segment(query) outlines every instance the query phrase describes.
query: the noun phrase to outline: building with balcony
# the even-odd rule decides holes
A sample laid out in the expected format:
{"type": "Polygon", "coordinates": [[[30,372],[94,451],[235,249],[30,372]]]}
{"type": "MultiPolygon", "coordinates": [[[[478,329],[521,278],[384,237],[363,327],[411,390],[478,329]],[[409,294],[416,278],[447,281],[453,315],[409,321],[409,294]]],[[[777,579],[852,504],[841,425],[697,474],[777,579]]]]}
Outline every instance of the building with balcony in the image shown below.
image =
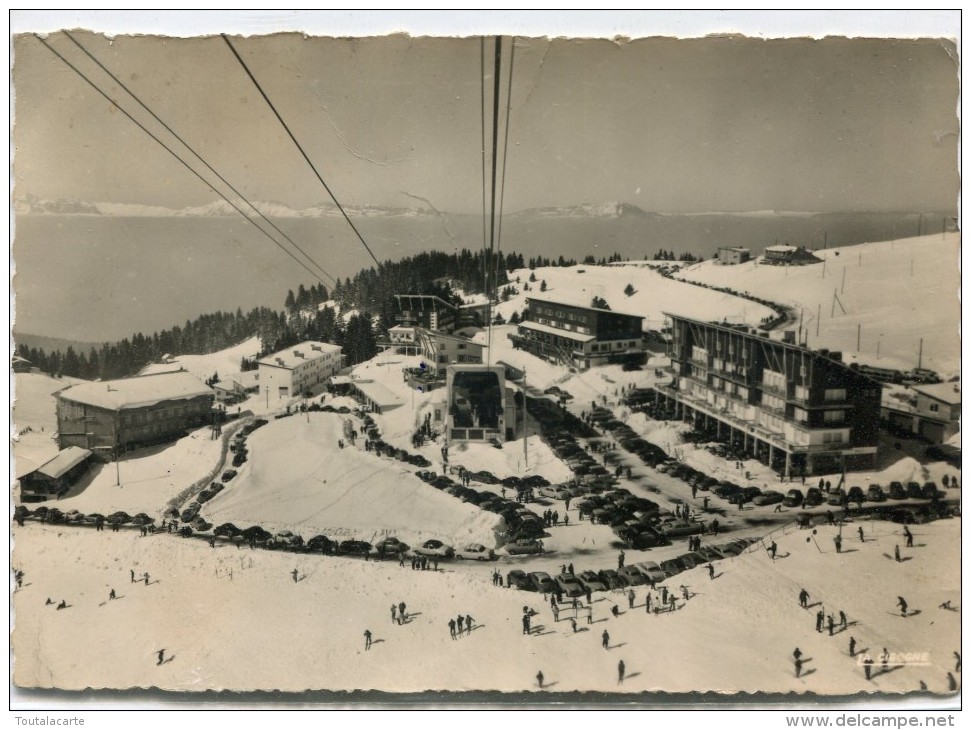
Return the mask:
{"type": "Polygon", "coordinates": [[[417,327],[449,333],[455,330],[458,315],[458,307],[435,295],[417,294],[394,294],[399,309],[396,314],[396,324],[408,327],[417,327]]]}
{"type": "Polygon", "coordinates": [[[516,333],[508,335],[514,347],[551,361],[581,369],[612,363],[627,363],[642,364],[647,360],[643,328],[643,316],[534,298],[527,298],[527,309],[516,333]]]}
{"type": "Polygon", "coordinates": [[[259,377],[258,382],[261,395],[265,395],[268,401],[277,400],[286,400],[302,395],[306,392],[316,392],[328,383],[330,378],[335,375],[342,369],[343,362],[342,347],[333,344],[314,341],[306,341],[258,360],[259,377]]]}
{"type": "Polygon", "coordinates": [[[665,399],[677,416],[693,423],[696,428],[755,457],[785,476],[807,475],[873,468],[876,462],[882,384],[843,365],[840,353],[812,350],[796,344],[790,332],[782,341],[749,327],[707,322],[666,314],[671,321],[670,366],[673,378],[671,385],[658,387],[659,398],[665,399]]]}
{"type": "Polygon", "coordinates": [[[109,381],[87,382],[72,386],[55,393],[59,449],[73,446],[92,451],[98,458],[111,459],[131,448],[172,440],[212,421],[213,390],[185,371],[141,376],[109,381]]]}
{"type": "Polygon", "coordinates": [[[945,443],[960,430],[961,393],[960,385],[956,382],[913,386],[916,393],[914,432],[931,442],[938,443],[945,443]]]}

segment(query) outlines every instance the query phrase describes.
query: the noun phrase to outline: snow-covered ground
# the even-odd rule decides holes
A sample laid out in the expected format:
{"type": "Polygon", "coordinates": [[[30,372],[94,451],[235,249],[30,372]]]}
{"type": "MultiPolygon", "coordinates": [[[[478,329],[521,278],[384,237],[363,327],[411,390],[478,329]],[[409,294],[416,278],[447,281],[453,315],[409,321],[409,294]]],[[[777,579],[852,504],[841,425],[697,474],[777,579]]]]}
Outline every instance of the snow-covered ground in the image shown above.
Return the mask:
{"type": "Polygon", "coordinates": [[[58,447],[55,439],[57,424],[54,393],[82,381],[74,378],[53,378],[47,375],[34,373],[23,373],[15,375],[13,385],[13,450],[15,461],[15,471],[17,476],[33,470],[58,454],[58,447]]]}
{"type": "MultiPolygon", "coordinates": [[[[810,347],[842,351],[846,363],[857,361],[877,366],[908,370],[917,366],[923,338],[922,366],[936,370],[946,379],[958,374],[960,365],[959,234],[952,234],[928,236],[814,251],[826,264],[791,267],[758,265],[755,261],[727,267],[708,261],[681,269],[678,278],[731,288],[793,307],[803,315],[803,329],[810,347]],[[858,326],[860,330],[860,346],[857,350],[858,326]]],[[[798,321],[786,329],[798,330],[798,321]]],[[[671,309],[680,314],[689,314],[681,309],[671,309]]]]}
{"type": "Polygon", "coordinates": [[[779,553],[775,562],[759,546],[738,558],[717,562],[714,581],[701,566],[666,582],[679,599],[674,613],[647,614],[644,587],[637,588],[632,611],[622,593],[594,594],[592,625],[581,611],[576,634],[571,626],[572,609],[563,608],[557,623],[541,596],[492,586],[488,565],[479,570],[448,564],[440,571],[415,572],[409,566],[243,549],[162,535],[140,538],[134,530],[113,533],[29,523],[15,530],[14,566],[25,571],[24,587],[14,593],[14,678],[19,686],[71,689],[149,687],[191,692],[213,689],[380,689],[394,692],[480,689],[537,691],[535,674],[542,670],[548,691],[807,692],[841,696],[919,691],[921,681],[932,693],[945,693],[958,646],[960,611],[938,608],[945,601],[960,607],[959,520],[914,527],[916,548],[903,550],[903,563],[892,560],[893,546],[904,544],[897,524],[864,522],[866,542],[858,543],[854,529],[844,528],[844,551],[836,555],[832,541],[836,528],[773,534],[779,553]],[[833,636],[815,631],[815,610],[846,613],[849,624],[833,636]],[[457,640],[450,639],[447,622],[460,614],[474,616],[476,629],[457,640]],[[858,649],[875,657],[875,678],[868,682],[858,661],[847,654],[851,635],[858,649]],[[907,654],[907,663],[881,671],[879,654],[886,651],[907,654]],[[392,623],[389,606],[404,601],[411,620],[403,626],[392,623]],[[530,637],[523,634],[520,618],[525,605],[536,611],[530,637]],[[804,659],[803,677],[794,677],[792,653],[798,646],[804,659]],[[148,585],[130,582],[129,571],[150,576],[148,585]],[[800,588],[810,592],[809,610],[798,606],[800,588]],[[375,644],[364,652],[364,630],[371,630],[375,644]],[[899,615],[898,595],[908,600],[908,616],[899,615]],[[617,684],[618,661],[626,664],[626,680],[617,684]],[[63,611],[45,603],[47,598],[68,603],[63,611]],[[609,649],[602,648],[602,632],[609,631],[609,649]],[[680,585],[686,586],[691,599],[682,600],[680,585]],[[608,611],[616,603],[621,611],[616,619],[608,611]],[[112,587],[119,598],[107,600],[112,587]]]}
{"type": "Polygon", "coordinates": [[[165,363],[152,364],[143,369],[142,374],[150,374],[158,372],[167,372],[180,369],[185,370],[203,382],[212,377],[214,373],[219,375],[221,379],[240,372],[242,359],[252,359],[260,352],[261,344],[259,337],[252,337],[237,345],[211,354],[199,355],[180,355],[165,363]]]}

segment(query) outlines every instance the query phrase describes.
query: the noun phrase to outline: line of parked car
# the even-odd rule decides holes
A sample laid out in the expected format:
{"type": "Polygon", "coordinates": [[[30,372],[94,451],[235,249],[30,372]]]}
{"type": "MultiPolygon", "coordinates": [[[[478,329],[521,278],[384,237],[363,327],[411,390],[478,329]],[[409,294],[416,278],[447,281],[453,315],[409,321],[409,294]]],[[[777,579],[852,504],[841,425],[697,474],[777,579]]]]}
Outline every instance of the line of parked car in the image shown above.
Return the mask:
{"type": "Polygon", "coordinates": [[[737,538],[719,545],[709,545],[661,562],[645,561],[624,566],[618,569],[587,570],[576,573],[562,572],[554,577],[543,571],[527,572],[519,569],[509,570],[506,580],[508,587],[543,593],[553,593],[571,598],[583,595],[588,591],[592,592],[622,589],[648,584],[656,585],[683,572],[707,563],[739,555],[759,538],[737,538]]]}

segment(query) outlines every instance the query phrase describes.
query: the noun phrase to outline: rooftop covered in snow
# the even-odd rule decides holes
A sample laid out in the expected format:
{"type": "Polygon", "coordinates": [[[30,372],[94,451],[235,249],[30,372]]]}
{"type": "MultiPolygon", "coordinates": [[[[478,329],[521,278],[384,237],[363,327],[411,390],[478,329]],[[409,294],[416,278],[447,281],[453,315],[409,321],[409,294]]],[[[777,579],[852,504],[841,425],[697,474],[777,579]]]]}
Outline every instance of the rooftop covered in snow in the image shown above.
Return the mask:
{"type": "Polygon", "coordinates": [[[174,372],[140,376],[116,380],[84,383],[72,386],[57,393],[57,398],[112,410],[143,407],[170,400],[186,400],[202,396],[212,395],[212,390],[198,379],[186,372],[174,372]]]}
{"type": "Polygon", "coordinates": [[[306,341],[267,356],[257,361],[261,365],[290,369],[332,353],[340,353],[342,348],[334,344],[317,341],[306,341]]]}
{"type": "Polygon", "coordinates": [[[957,382],[947,382],[934,384],[913,386],[913,390],[930,398],[952,405],[957,405],[961,403],[961,395],[960,384],[957,382]]]}

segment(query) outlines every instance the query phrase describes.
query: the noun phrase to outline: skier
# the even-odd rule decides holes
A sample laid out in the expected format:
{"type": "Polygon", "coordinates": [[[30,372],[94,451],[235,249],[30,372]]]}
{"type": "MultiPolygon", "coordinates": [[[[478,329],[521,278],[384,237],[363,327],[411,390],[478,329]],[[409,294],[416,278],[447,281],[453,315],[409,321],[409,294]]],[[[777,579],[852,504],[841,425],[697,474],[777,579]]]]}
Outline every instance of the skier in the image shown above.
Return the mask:
{"type": "Polygon", "coordinates": [[[904,528],[904,534],[906,538],[906,547],[911,548],[913,547],[913,535],[906,525],[904,528]]]}
{"type": "Polygon", "coordinates": [[[609,643],[610,639],[608,631],[604,630],[602,637],[602,645],[604,649],[609,649],[609,643]]]}
{"type": "Polygon", "coordinates": [[[686,586],[682,585],[681,584],[680,588],[683,597],[686,602],[689,600],[689,592],[686,586]]]}
{"type": "Polygon", "coordinates": [[[588,604],[586,608],[587,614],[587,624],[590,625],[593,623],[592,614],[592,606],[588,604]]]}
{"type": "Polygon", "coordinates": [[[897,605],[900,607],[902,616],[907,616],[907,611],[908,605],[906,601],[902,596],[898,596],[898,600],[897,605]]]}
{"type": "Polygon", "coordinates": [[[809,594],[803,587],[799,594],[799,602],[801,607],[806,608],[808,607],[809,594]]]}
{"type": "Polygon", "coordinates": [[[824,611],[822,609],[818,609],[816,616],[816,631],[821,633],[823,624],[825,617],[824,611]]]}
{"type": "Polygon", "coordinates": [[[865,542],[863,526],[862,525],[858,527],[858,532],[859,538],[861,543],[865,542]]]}
{"type": "Polygon", "coordinates": [[[795,661],[795,674],[796,678],[800,678],[803,662],[799,657],[795,661]]]}
{"type": "Polygon", "coordinates": [[[164,649],[157,651],[157,665],[161,665],[164,661],[164,649]]]}
{"type": "Polygon", "coordinates": [[[851,636],[849,640],[849,653],[850,657],[855,657],[856,642],[855,638],[851,636]]]}
{"type": "Polygon", "coordinates": [[[617,606],[618,605],[613,605],[611,609],[611,613],[615,618],[619,617],[619,610],[617,606]]]}
{"type": "Polygon", "coordinates": [[[568,563],[567,570],[570,575],[574,575],[574,567],[572,563],[568,563]]]}
{"type": "Polygon", "coordinates": [[[131,583],[134,583],[135,581],[135,574],[133,569],[131,570],[130,571],[130,577],[131,583]]]}
{"type": "Polygon", "coordinates": [[[768,548],[768,552],[769,552],[773,561],[776,557],[777,548],[777,544],[773,541],[768,548]]]}
{"type": "Polygon", "coordinates": [[[365,630],[364,634],[365,642],[365,649],[366,651],[370,650],[372,642],[372,634],[369,630],[365,630]]]}
{"type": "MultiPolygon", "coordinates": [[[[456,623],[454,619],[450,619],[448,623],[449,628],[450,632],[450,636],[454,641],[456,638],[456,623]]],[[[524,624],[525,626],[525,619],[524,624]]]]}
{"type": "Polygon", "coordinates": [[[463,632],[464,617],[461,615],[459,615],[456,620],[457,626],[457,633],[460,637],[463,632]]]}
{"type": "Polygon", "coordinates": [[[298,582],[298,570],[295,568],[291,573],[294,583],[298,582]]]}
{"type": "Polygon", "coordinates": [[[847,617],[844,611],[840,610],[839,613],[839,618],[840,626],[841,630],[845,630],[847,627],[847,617]]]}
{"type": "Polygon", "coordinates": [[[543,671],[538,671],[536,678],[538,687],[541,689],[543,688],[544,676],[542,672],[543,671]]]}
{"type": "Polygon", "coordinates": [[[827,618],[827,625],[828,631],[830,636],[833,636],[833,632],[835,624],[834,618],[832,614],[829,614],[827,618]]]}
{"type": "Polygon", "coordinates": [[[525,613],[522,618],[523,634],[530,634],[531,630],[530,623],[530,617],[528,613],[525,613]]]}
{"type": "Polygon", "coordinates": [[[116,593],[113,587],[110,591],[109,596],[109,600],[115,600],[116,598],[116,593]]]}
{"type": "Polygon", "coordinates": [[[56,606],[56,610],[66,609],[67,607],[66,600],[62,598],[62,601],[56,606]]]}
{"type": "Polygon", "coordinates": [[[901,559],[900,554],[900,550],[899,545],[895,545],[894,550],[894,555],[895,561],[899,563],[901,559]]]}
{"type": "Polygon", "coordinates": [[[625,673],[625,664],[623,660],[620,660],[618,664],[618,684],[623,684],[625,673]]]}
{"type": "Polygon", "coordinates": [[[473,626],[473,619],[470,615],[466,615],[465,619],[466,623],[466,632],[471,633],[473,626]]]}
{"type": "Polygon", "coordinates": [[[646,596],[646,611],[647,613],[651,613],[651,609],[652,599],[650,592],[648,592],[646,596]]]}

